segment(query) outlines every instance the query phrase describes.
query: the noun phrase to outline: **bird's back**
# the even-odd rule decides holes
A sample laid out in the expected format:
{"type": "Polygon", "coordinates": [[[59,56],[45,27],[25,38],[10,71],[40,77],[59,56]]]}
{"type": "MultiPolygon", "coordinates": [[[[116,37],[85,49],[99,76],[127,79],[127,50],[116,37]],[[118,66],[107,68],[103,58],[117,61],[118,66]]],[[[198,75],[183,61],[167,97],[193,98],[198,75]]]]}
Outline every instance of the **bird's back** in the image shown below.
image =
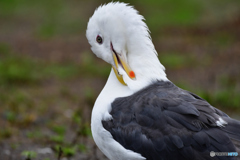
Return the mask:
{"type": "Polygon", "coordinates": [[[107,121],[102,121],[103,127],[110,132],[114,139],[118,142],[125,148],[141,154],[144,157],[149,160],[170,159],[187,159],[191,160],[196,159],[235,159],[238,157],[232,156],[219,156],[211,157],[209,152],[235,152],[239,151],[240,137],[240,122],[229,117],[223,112],[213,107],[206,101],[194,94],[179,88],[169,81],[159,81],[132,95],[127,97],[117,98],[112,104],[112,109],[110,113],[113,118],[107,121]]]}

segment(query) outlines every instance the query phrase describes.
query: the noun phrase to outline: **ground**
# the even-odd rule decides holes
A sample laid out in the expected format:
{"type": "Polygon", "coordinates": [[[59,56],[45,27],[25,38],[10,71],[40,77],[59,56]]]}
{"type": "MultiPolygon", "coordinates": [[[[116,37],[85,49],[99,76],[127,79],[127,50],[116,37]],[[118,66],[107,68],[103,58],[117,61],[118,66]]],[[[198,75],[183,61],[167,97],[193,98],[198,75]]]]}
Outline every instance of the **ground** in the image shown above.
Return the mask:
{"type": "MultiPolygon", "coordinates": [[[[1,0],[0,5],[0,124],[0,157],[7,160],[16,159],[48,160],[53,159],[83,159],[102,160],[106,159],[95,145],[91,135],[90,124],[91,110],[97,96],[102,89],[107,79],[111,66],[95,57],[91,51],[85,35],[88,20],[95,8],[106,1],[82,1],[72,0],[68,1],[44,0],[38,2],[27,0],[20,1],[14,0],[1,0]]],[[[170,80],[182,88],[198,94],[213,105],[236,119],[240,119],[240,8],[239,1],[220,1],[214,0],[210,2],[206,0],[156,1],[151,0],[147,2],[141,0],[137,2],[133,1],[127,1],[136,7],[145,18],[150,29],[153,41],[158,52],[160,61],[166,68],[166,72],[170,80]]]]}

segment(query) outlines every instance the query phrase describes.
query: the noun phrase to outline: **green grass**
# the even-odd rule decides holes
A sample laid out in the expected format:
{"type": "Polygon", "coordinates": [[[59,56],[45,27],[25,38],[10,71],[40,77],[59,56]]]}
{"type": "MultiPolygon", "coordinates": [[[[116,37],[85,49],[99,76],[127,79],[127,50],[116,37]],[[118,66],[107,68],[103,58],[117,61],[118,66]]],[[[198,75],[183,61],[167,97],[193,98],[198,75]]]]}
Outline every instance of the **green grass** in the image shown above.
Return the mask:
{"type": "Polygon", "coordinates": [[[233,35],[226,32],[219,32],[215,34],[213,34],[210,38],[215,44],[222,48],[223,47],[227,47],[236,41],[237,37],[236,35],[233,35]]]}
{"type": "Polygon", "coordinates": [[[137,1],[131,0],[132,1],[126,1],[132,5],[136,6],[142,15],[146,18],[146,22],[149,27],[151,32],[154,37],[155,33],[159,33],[159,29],[166,27],[173,26],[190,26],[199,24],[199,22],[201,18],[203,12],[204,6],[202,2],[197,0],[162,0],[158,1],[152,0],[147,1],[141,0],[137,1]]]}
{"type": "Polygon", "coordinates": [[[66,132],[66,128],[63,126],[62,126],[57,125],[53,126],[53,131],[59,135],[64,135],[66,132]]]}
{"type": "Polygon", "coordinates": [[[8,20],[15,19],[19,18],[23,21],[28,21],[32,24],[38,24],[34,31],[33,30],[34,35],[40,39],[47,39],[51,38],[65,35],[66,36],[79,34],[86,31],[82,30],[85,28],[88,18],[84,17],[81,11],[73,5],[77,2],[71,1],[70,3],[66,1],[60,0],[50,0],[52,1],[45,0],[39,1],[23,0],[19,1],[15,0],[0,0],[0,19],[3,18],[8,20]],[[74,12],[78,12],[80,14],[71,14],[74,12]],[[21,19],[23,16],[25,18],[21,19]]]}
{"type": "Polygon", "coordinates": [[[75,146],[69,146],[71,147],[67,146],[69,147],[64,147],[63,150],[63,154],[67,157],[71,157],[75,155],[76,153],[76,151],[77,147],[75,146]]]}
{"type": "Polygon", "coordinates": [[[39,77],[40,76],[38,70],[39,69],[37,65],[38,62],[29,58],[20,56],[19,54],[13,54],[9,51],[8,47],[2,47],[3,45],[0,46],[0,51],[2,51],[0,54],[1,59],[0,64],[0,83],[31,83],[37,81],[39,77]]]}
{"type": "Polygon", "coordinates": [[[164,53],[166,54],[161,53],[161,55],[159,57],[161,63],[167,68],[173,69],[177,69],[187,67],[193,64],[194,62],[194,58],[189,56],[187,55],[189,54],[173,53],[164,53]]]}
{"type": "Polygon", "coordinates": [[[235,110],[240,111],[240,101],[239,96],[240,98],[240,92],[234,84],[230,84],[234,86],[230,86],[227,84],[222,84],[220,88],[213,90],[204,90],[200,88],[197,88],[191,85],[177,82],[176,84],[181,88],[187,90],[196,94],[207,101],[208,102],[212,105],[217,108],[222,108],[226,110],[235,110]]]}
{"type": "Polygon", "coordinates": [[[62,146],[58,145],[54,146],[54,149],[58,155],[60,151],[61,153],[62,151],[62,157],[67,157],[69,158],[73,156],[78,152],[86,152],[86,146],[82,144],[76,145],[70,145],[66,144],[64,145],[60,145],[62,146]]]}
{"type": "Polygon", "coordinates": [[[215,92],[210,92],[199,90],[197,92],[198,95],[206,100],[212,105],[214,105],[214,107],[220,108],[224,108],[226,110],[235,110],[239,111],[240,109],[240,103],[239,96],[240,98],[240,93],[234,90],[228,89],[222,89],[224,90],[213,91],[215,92]]]}
{"type": "MultiPolygon", "coordinates": [[[[35,36],[41,39],[47,39],[55,37],[64,36],[74,35],[84,33],[87,25],[88,17],[84,16],[87,12],[88,15],[90,13],[80,9],[83,4],[72,0],[68,1],[58,0],[50,0],[52,1],[45,0],[39,1],[23,0],[19,1],[15,0],[0,0],[0,18],[6,18],[10,19],[25,17],[23,21],[27,20],[32,22],[32,24],[37,24],[37,26],[33,32],[35,36]]],[[[204,17],[206,17],[205,13],[209,13],[211,16],[223,14],[223,16],[227,16],[221,12],[232,8],[236,9],[236,8],[240,3],[237,1],[230,1],[232,2],[225,1],[219,2],[215,0],[210,2],[206,0],[198,1],[200,0],[158,0],[160,1],[152,0],[147,1],[143,0],[135,1],[136,0],[124,1],[136,7],[140,12],[146,19],[146,23],[148,24],[153,36],[159,33],[159,29],[171,26],[171,27],[176,26],[181,27],[201,25],[203,21],[204,17]]],[[[106,1],[102,0],[98,2],[96,4],[106,3],[106,1]]]]}
{"type": "Polygon", "coordinates": [[[82,68],[79,65],[75,64],[68,63],[70,64],[51,64],[43,68],[43,73],[47,76],[52,76],[57,78],[62,79],[68,78],[75,77],[80,74],[81,74],[80,68],[82,68]]]}
{"type": "Polygon", "coordinates": [[[13,53],[8,46],[2,44],[0,47],[0,55],[1,59],[0,64],[0,84],[5,85],[15,85],[30,84],[34,84],[39,83],[45,79],[52,77],[52,78],[63,79],[73,78],[84,75],[87,76],[95,76],[106,77],[110,72],[110,66],[106,64],[98,66],[99,65],[92,65],[96,63],[96,59],[94,59],[92,54],[88,53],[84,54],[89,56],[84,57],[81,64],[75,63],[46,63],[29,57],[23,56],[19,56],[22,54],[13,53]]]}
{"type": "Polygon", "coordinates": [[[149,8],[151,7],[153,11],[151,14],[145,16],[147,20],[147,22],[149,26],[153,31],[157,31],[159,28],[167,26],[185,26],[190,25],[197,24],[198,21],[200,17],[202,6],[199,2],[200,1],[195,1],[183,0],[179,1],[173,0],[168,1],[164,0],[166,1],[158,1],[157,5],[155,1],[152,1],[152,3],[147,3],[149,4],[149,8]]]}
{"type": "Polygon", "coordinates": [[[50,137],[49,140],[58,144],[63,144],[64,142],[64,136],[62,135],[54,135],[50,137]]]}
{"type": "Polygon", "coordinates": [[[28,131],[26,135],[27,135],[28,138],[35,139],[40,139],[44,138],[44,136],[41,130],[38,129],[33,131],[28,131]]]}
{"type": "Polygon", "coordinates": [[[84,144],[80,144],[79,143],[78,148],[81,152],[86,152],[87,150],[86,146],[84,144]]]}
{"type": "Polygon", "coordinates": [[[36,158],[37,157],[37,153],[33,151],[24,151],[20,154],[23,156],[27,158],[27,159],[36,158]]]}
{"type": "Polygon", "coordinates": [[[13,134],[12,130],[9,128],[2,128],[0,132],[0,141],[2,139],[6,139],[10,138],[13,134]]]}

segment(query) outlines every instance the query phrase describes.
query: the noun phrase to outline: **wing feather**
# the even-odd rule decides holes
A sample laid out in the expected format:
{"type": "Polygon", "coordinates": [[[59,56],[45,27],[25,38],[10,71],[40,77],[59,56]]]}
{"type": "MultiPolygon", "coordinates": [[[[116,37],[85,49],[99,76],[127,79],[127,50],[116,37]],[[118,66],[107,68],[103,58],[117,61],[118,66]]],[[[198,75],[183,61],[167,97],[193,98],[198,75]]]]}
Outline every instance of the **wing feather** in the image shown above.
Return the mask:
{"type": "MultiPolygon", "coordinates": [[[[213,107],[203,99],[193,93],[180,89],[170,82],[164,82],[160,81],[128,97],[117,98],[112,104],[112,109],[110,113],[113,118],[110,120],[102,121],[103,127],[112,134],[114,139],[127,149],[133,150],[149,160],[157,160],[161,159],[166,160],[171,159],[182,160],[202,160],[213,159],[210,155],[210,151],[221,152],[234,152],[239,149],[240,139],[240,122],[230,118],[223,112],[213,107]],[[217,121],[221,118],[228,123],[223,127],[217,127],[217,121]]],[[[213,157],[216,159],[233,159],[236,157],[213,157]]]]}

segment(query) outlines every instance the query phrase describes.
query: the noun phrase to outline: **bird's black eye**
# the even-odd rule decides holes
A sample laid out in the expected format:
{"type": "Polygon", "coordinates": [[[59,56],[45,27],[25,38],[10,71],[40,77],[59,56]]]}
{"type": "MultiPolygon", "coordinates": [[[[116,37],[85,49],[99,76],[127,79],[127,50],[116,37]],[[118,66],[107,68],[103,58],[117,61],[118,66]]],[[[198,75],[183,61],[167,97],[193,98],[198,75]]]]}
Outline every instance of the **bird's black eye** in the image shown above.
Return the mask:
{"type": "Polygon", "coordinates": [[[101,36],[98,35],[96,38],[96,41],[100,44],[102,44],[103,41],[101,36]]]}

